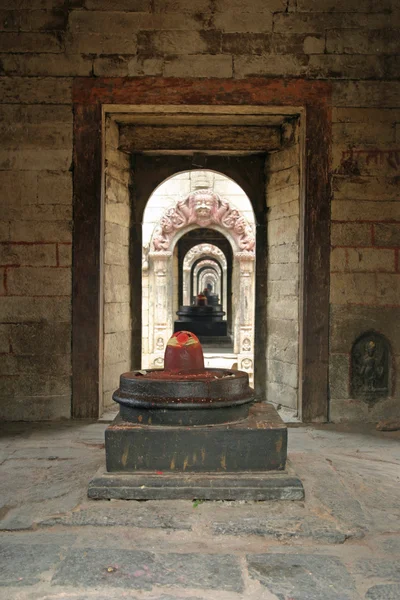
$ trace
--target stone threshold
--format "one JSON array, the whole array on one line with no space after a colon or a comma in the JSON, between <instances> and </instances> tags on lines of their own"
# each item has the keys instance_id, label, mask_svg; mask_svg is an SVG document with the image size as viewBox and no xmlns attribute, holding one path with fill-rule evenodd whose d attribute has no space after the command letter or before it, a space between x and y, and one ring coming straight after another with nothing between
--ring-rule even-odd
<instances>
[{"instance_id":1,"label":"stone threshold","mask_svg":"<svg viewBox=\"0 0 400 600\"><path fill-rule=\"evenodd\" d=\"M177 499L198 500L248 500L254 501L287 500L304 500L304 489L300 479L288 470L284 471L220 473L191 473L187 472L173 473L142 472L126 473L106 473L102 467L90 482L88 489L88 497L92 499L159 500Z\"/></svg>"}]
</instances>

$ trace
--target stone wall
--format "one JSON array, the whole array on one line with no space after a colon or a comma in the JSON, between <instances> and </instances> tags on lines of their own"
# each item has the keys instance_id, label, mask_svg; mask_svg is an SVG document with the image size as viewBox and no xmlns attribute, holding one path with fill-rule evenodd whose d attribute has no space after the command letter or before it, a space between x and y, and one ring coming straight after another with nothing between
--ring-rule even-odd
<instances>
[{"instance_id":1,"label":"stone wall","mask_svg":"<svg viewBox=\"0 0 400 600\"><path fill-rule=\"evenodd\" d=\"M331 238L332 247L331 262L330 416L332 420L375 420L400 414L400 331L399 327L400 283L399 257L400 239L400 194L399 190L400 156L399 129L400 111L384 107L376 109L377 99L367 97L364 91L353 104L364 104L364 107L338 107L333 112L333 134L334 138L332 223ZM391 383L388 397L371 404L362 400L351 398L351 380L350 357L352 345L361 334L370 330L381 332L391 344L392 355L389 367Z\"/></svg>"},{"instance_id":2,"label":"stone wall","mask_svg":"<svg viewBox=\"0 0 400 600\"><path fill-rule=\"evenodd\" d=\"M267 400L275 404L284 406L297 412L298 406L298 368L299 346L299 232L300 222L299 218L300 168L300 156L299 141L280 151L269 155L267 163L267 180L266 201L268 209L267 243L268 248L267 297Z\"/></svg>"},{"instance_id":3,"label":"stone wall","mask_svg":"<svg viewBox=\"0 0 400 600\"><path fill-rule=\"evenodd\" d=\"M1 416L10 419L49 419L70 416L71 250L71 211L72 117L71 90L74 77L121 76L189 77L206 78L288 77L331 80L333 93L333 168L331 316L331 418L374 419L399 409L399 400L379 401L371 411L366 404L349 400L348 356L355 337L370 327L386 333L393 349L394 363L399 364L400 343L398 246L399 240L398 155L387 152L400 148L399 9L396 0L238 0L22 0L18 3L2 0L0 14L0 180L2 207L0 218L1 254L0 319L1 361ZM350 158L346 152L350 149L377 151L376 158L358 153ZM395 399L400 388L396 379Z\"/></svg>"},{"instance_id":4,"label":"stone wall","mask_svg":"<svg viewBox=\"0 0 400 600\"><path fill-rule=\"evenodd\" d=\"M129 242L130 228L130 197L129 193L130 173L130 167L129 156L118 150L118 125L110 120L106 125L105 188L104 233L104 296L103 319L104 340L103 353L103 408L113 404L112 393L118 386L120 373L131 370L131 328ZM140 277L140 268L136 276Z\"/></svg>"},{"instance_id":5,"label":"stone wall","mask_svg":"<svg viewBox=\"0 0 400 600\"><path fill-rule=\"evenodd\" d=\"M2 105L0 112L1 127L0 172L1 206L0 213L0 354L0 418L14 420L37 420L69 417L71 402L71 301L72 183L70 169L72 154L72 114L69 106L45 106L41 104L18 104L14 102ZM43 99L39 89L35 90L36 101Z\"/></svg>"}]
</instances>

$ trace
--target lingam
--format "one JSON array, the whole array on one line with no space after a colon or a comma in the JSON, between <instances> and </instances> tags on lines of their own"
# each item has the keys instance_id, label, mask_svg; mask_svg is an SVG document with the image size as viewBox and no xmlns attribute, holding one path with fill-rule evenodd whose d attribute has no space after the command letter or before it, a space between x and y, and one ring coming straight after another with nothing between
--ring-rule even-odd
<instances>
[{"instance_id":1,"label":"lingam","mask_svg":"<svg viewBox=\"0 0 400 600\"><path fill-rule=\"evenodd\" d=\"M191 331L179 331L170 338L165 351L164 369L140 370L124 373L120 377L120 385L112 397L120 406L119 414L105 432L106 472L100 471L89 484L88 496L92 498L155 499L177 498L202 499L302 499L305 493L299 479L285 470L287 454L287 429L273 407L265 403L256 402L254 390L250 387L247 373L239 371L204 367L203 351L199 340Z\"/></svg>"},{"instance_id":2,"label":"lingam","mask_svg":"<svg viewBox=\"0 0 400 600\"><path fill-rule=\"evenodd\" d=\"M207 289L204 292L197 295L196 304L188 306L186 305L181 306L177 312L178 319L174 323L174 332L185 330L189 330L201 339L213 337L227 338L227 321L223 320L225 313L216 295L209 294Z\"/></svg>"}]
</instances>

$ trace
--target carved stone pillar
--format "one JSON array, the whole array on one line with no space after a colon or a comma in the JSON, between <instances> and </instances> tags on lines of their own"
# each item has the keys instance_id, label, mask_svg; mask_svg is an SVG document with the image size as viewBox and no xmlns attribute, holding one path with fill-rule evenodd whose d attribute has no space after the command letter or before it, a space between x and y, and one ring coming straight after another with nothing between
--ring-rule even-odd
<instances>
[{"instance_id":1,"label":"carved stone pillar","mask_svg":"<svg viewBox=\"0 0 400 600\"><path fill-rule=\"evenodd\" d=\"M248 373L250 382L253 383L254 377L254 274L254 253L238 253L236 257L239 267L239 276L240 294L238 298L239 308L238 312L239 330L237 355L238 353L238 368Z\"/></svg>"},{"instance_id":2,"label":"carved stone pillar","mask_svg":"<svg viewBox=\"0 0 400 600\"><path fill-rule=\"evenodd\" d=\"M166 342L172 334L173 326L172 308L173 290L172 263L172 252L166 251L149 253L149 268L150 274L149 297L149 323L150 367L162 368L164 363L164 354Z\"/></svg>"}]
</instances>

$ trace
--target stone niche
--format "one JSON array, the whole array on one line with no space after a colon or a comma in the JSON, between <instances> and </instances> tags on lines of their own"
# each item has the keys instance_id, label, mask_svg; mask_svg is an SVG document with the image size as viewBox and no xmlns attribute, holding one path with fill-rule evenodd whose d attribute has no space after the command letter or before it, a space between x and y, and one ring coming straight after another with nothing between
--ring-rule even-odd
<instances>
[{"instance_id":1,"label":"stone niche","mask_svg":"<svg viewBox=\"0 0 400 600\"><path fill-rule=\"evenodd\" d=\"M360 399L370 404L373 404L382 399L386 398L392 394L391 385L392 360L390 346L388 341L385 336L373 331L368 331L359 336L355 341L352 347L351 356L351 371L350 378L351 396L355 399Z\"/></svg>"}]
</instances>

